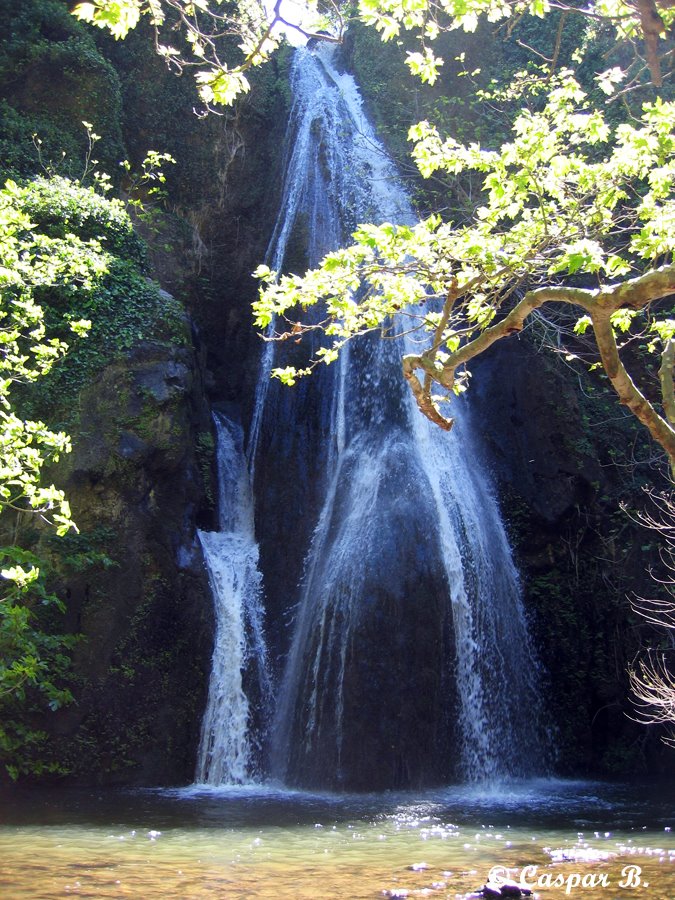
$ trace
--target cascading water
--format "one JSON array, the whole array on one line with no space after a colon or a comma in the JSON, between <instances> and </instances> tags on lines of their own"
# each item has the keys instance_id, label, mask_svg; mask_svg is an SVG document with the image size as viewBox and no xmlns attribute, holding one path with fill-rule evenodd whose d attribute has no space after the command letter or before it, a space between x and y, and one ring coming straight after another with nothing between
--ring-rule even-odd
<instances>
[{"instance_id":1,"label":"cascading water","mask_svg":"<svg viewBox=\"0 0 675 900\"><path fill-rule=\"evenodd\" d=\"M196 775L196 783L214 785L251 783L260 773L260 739L272 692L263 627L262 583L258 565L258 547L254 535L253 506L248 472L242 446L242 429L223 415L216 414L214 418L217 437L218 499L218 532L199 532L214 602L216 628L207 706L203 720Z\"/></svg>"},{"instance_id":2,"label":"cascading water","mask_svg":"<svg viewBox=\"0 0 675 900\"><path fill-rule=\"evenodd\" d=\"M218 533L200 533L216 607L216 637L207 711L204 718L196 781L204 784L247 783L259 774L260 740L271 691L263 629L262 590L250 487L255 472L256 514L271 617L278 627L292 609L291 637L287 644L271 629L285 664L271 731L271 775L292 785L376 789L434 783L456 777L472 780L531 774L540 762L542 742L538 738L537 666L527 632L517 577L495 500L477 455L469 411L457 401L457 426L449 437L420 416L400 373L404 339L383 341L370 338L351 345L338 363L290 391L269 383L276 345L265 345L245 458L238 425L217 416L220 493ZM267 259L274 269L310 266L342 243L360 220L413 222L410 202L363 112L354 80L336 69L333 48L296 52L292 74L293 104L288 133L281 207Z\"/></svg>"},{"instance_id":3,"label":"cascading water","mask_svg":"<svg viewBox=\"0 0 675 900\"><path fill-rule=\"evenodd\" d=\"M537 666L527 631L517 576L492 491L476 454L469 413L456 401L458 423L450 436L431 426L416 410L400 370L403 341L368 339L353 344L332 369L292 390L267 385L275 347L266 348L249 444L249 460L256 465L256 498L283 497L302 526L285 562L305 559L270 742L272 775L290 785L373 789L431 783L454 777L472 780L532 774L542 762L538 734ZM268 259L272 267L289 269L301 237L307 249L303 264L315 265L323 254L337 247L358 222L390 220L401 224L414 219L409 200L364 114L354 81L336 69L332 46L296 51L292 74L293 106L289 127L283 200ZM304 453L302 466L291 462ZM283 592L291 591L290 575Z\"/></svg>"}]
</instances>

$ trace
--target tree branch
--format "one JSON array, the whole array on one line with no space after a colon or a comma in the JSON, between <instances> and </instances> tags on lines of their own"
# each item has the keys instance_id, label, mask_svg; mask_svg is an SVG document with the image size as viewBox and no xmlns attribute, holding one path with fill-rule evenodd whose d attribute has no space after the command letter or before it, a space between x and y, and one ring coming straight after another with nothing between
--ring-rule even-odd
<instances>
[{"instance_id":1,"label":"tree branch","mask_svg":"<svg viewBox=\"0 0 675 900\"><path fill-rule=\"evenodd\" d=\"M634 0L634 4L639 16L644 40L646 61L655 86L661 87L663 83L658 50L659 41L661 34L665 33L665 26L654 0Z\"/></svg>"},{"instance_id":2,"label":"tree branch","mask_svg":"<svg viewBox=\"0 0 675 900\"><path fill-rule=\"evenodd\" d=\"M457 368L479 355L499 340L511 334L521 332L525 321L532 311L547 302L557 300L580 305L587 310L593 292L582 289L561 287L547 287L528 292L503 320L483 330L478 336L455 351L442 366L435 361L435 355L406 355L403 359L403 372L412 389L421 412L437 424L439 416L445 423L446 431L452 426L452 420L442 417L427 391L420 395L422 389L418 381L419 393L413 380L413 374L416 369L421 369L435 381L447 389L451 389L455 382Z\"/></svg>"},{"instance_id":3,"label":"tree branch","mask_svg":"<svg viewBox=\"0 0 675 900\"><path fill-rule=\"evenodd\" d=\"M424 387L415 373L415 366L413 362L416 358L411 356L407 356L403 358L403 372L404 376L407 380L420 410L430 421L448 432L454 424L454 419L444 417L438 409L431 396L428 382Z\"/></svg>"},{"instance_id":4,"label":"tree branch","mask_svg":"<svg viewBox=\"0 0 675 900\"><path fill-rule=\"evenodd\" d=\"M671 426L675 426L675 388L673 378L673 368L675 361L675 342L672 338L667 341L662 354L662 362L659 371L662 398L664 409L667 419Z\"/></svg>"},{"instance_id":5,"label":"tree branch","mask_svg":"<svg viewBox=\"0 0 675 900\"><path fill-rule=\"evenodd\" d=\"M663 298L675 292L675 264L670 264L651 270L644 274L615 285L604 286L598 290L589 292L597 298L597 304L610 308L612 312L623 307L635 309L642 309L652 302Z\"/></svg>"},{"instance_id":6,"label":"tree branch","mask_svg":"<svg viewBox=\"0 0 675 900\"><path fill-rule=\"evenodd\" d=\"M640 662L637 670L633 669L629 670L631 688L635 696L638 712L635 720L647 724L672 724L675 720L675 678L670 671L664 654L653 652ZM665 742L673 744L673 736L664 738Z\"/></svg>"},{"instance_id":7,"label":"tree branch","mask_svg":"<svg viewBox=\"0 0 675 900\"><path fill-rule=\"evenodd\" d=\"M452 420L442 416L431 398L429 386L424 389L414 372L420 368L429 378L447 389L451 389L455 383L457 369L481 354L500 339L521 331L527 318L532 312L546 303L561 302L581 307L590 315L603 366L620 400L648 429L653 437L668 454L671 468L675 468L675 428L662 416L639 390L621 362L610 319L613 312L623 307L640 309L655 301L675 292L675 264L664 266L618 284L589 289L560 286L547 286L528 291L505 318L483 330L478 336L450 354L446 362L441 365L437 362L435 352L418 355L407 354L403 359L403 373L411 387L419 408L426 417L447 430L452 426ZM438 348L435 341L433 351Z\"/></svg>"},{"instance_id":8,"label":"tree branch","mask_svg":"<svg viewBox=\"0 0 675 900\"><path fill-rule=\"evenodd\" d=\"M599 312L591 310L591 317L594 331L603 367L622 404L626 406L649 431L653 438L661 445L668 455L671 468L675 468L675 430L665 418L660 415L654 407L638 388L625 368L620 358L609 314L604 310Z\"/></svg>"}]
</instances>

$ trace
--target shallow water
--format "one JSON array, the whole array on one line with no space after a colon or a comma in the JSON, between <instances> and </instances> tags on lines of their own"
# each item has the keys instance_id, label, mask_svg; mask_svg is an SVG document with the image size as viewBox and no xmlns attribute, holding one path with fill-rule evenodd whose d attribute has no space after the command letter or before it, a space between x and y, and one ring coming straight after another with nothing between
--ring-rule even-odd
<instances>
[{"instance_id":1,"label":"shallow water","mask_svg":"<svg viewBox=\"0 0 675 900\"><path fill-rule=\"evenodd\" d=\"M589 900L642 897L652 900L675 900L675 795L670 785L610 786L597 783L540 780L492 788L454 787L416 794L321 795L262 788L113 791L40 790L11 789L0 794L0 898L46 900L68 896L96 898L235 898L239 900L318 900L325 897L349 900L382 897L387 890L414 897L456 898L482 885L493 866L509 867L543 898L572 896Z\"/></svg>"}]
</instances>

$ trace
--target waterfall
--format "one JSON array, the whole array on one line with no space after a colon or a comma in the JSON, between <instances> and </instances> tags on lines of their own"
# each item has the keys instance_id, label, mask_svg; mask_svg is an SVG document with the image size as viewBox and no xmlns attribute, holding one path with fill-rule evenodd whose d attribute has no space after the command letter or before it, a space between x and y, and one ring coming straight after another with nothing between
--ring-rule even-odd
<instances>
[{"instance_id":1,"label":"waterfall","mask_svg":"<svg viewBox=\"0 0 675 900\"><path fill-rule=\"evenodd\" d=\"M540 735L539 667L528 633L517 574L467 402L457 399L453 413L458 423L448 435L420 415L400 371L407 338L383 340L370 335L346 346L338 362L289 389L269 379L276 357L301 364L313 347L265 344L245 453L241 428L222 415L216 416L220 492L218 532L200 532L216 609L215 649L196 780L204 784L246 783L266 775L291 786L371 790L530 775L543 771L544 742ZM285 147L280 209L266 259L273 269L302 271L345 242L360 221L412 223L415 218L408 195L365 115L354 79L339 71L333 46L296 51L292 67L292 104ZM265 578L265 615L271 656L281 661L282 672L270 722L272 689L263 626L262 572Z\"/></svg>"},{"instance_id":2,"label":"waterfall","mask_svg":"<svg viewBox=\"0 0 675 900\"><path fill-rule=\"evenodd\" d=\"M405 341L368 338L354 342L335 365L292 390L268 384L276 347L267 344L249 440L249 461L256 466L256 498L281 497L296 511L300 536L269 556L288 554L276 564L278 573L302 560L295 582L284 581L283 596L296 591L271 737L271 775L287 784L372 789L433 783L453 778L472 780L528 775L542 769L543 742L539 735L539 668L527 630L518 577L466 402L455 401L457 425L448 436L419 415L400 371ZM267 261L275 269L289 269L300 238L305 238L305 265L313 265L346 239L357 223L367 221L410 223L415 218L405 190L365 115L354 79L338 70L333 46L296 51L292 71L293 105L289 121L282 203ZM304 440L293 443L292 434L299 429ZM260 515L260 528L272 514Z\"/></svg>"},{"instance_id":3,"label":"waterfall","mask_svg":"<svg viewBox=\"0 0 675 900\"><path fill-rule=\"evenodd\" d=\"M365 195L364 186L369 172L372 149L365 144L358 133L354 135L354 146L348 147L340 137L344 124L343 111L332 104L334 99L324 80L325 73L312 66L314 58L308 51L297 50L292 77L292 104L282 167L284 173L280 206L265 260L272 270L279 271L289 264L289 248L301 225L305 267L317 264L324 254L345 242L357 220L354 215L356 202L363 210ZM274 344L266 343L263 350L247 449L250 468L254 472L261 425L270 385L270 377L274 356ZM321 123L321 134L316 133L316 123ZM347 85L354 91L354 84L350 78ZM409 212L404 204L398 212ZM333 69L331 75L339 78Z\"/></svg>"},{"instance_id":4,"label":"waterfall","mask_svg":"<svg viewBox=\"0 0 675 900\"><path fill-rule=\"evenodd\" d=\"M240 426L217 413L214 417L219 492L218 501L218 532L199 531L199 535L214 601L215 623L214 647L207 705L203 720L196 775L196 783L214 785L251 783L260 773L260 739L272 692L263 626L263 600L261 575L258 568L258 548L254 534L253 505L248 472L242 446L243 436Z\"/></svg>"}]
</instances>

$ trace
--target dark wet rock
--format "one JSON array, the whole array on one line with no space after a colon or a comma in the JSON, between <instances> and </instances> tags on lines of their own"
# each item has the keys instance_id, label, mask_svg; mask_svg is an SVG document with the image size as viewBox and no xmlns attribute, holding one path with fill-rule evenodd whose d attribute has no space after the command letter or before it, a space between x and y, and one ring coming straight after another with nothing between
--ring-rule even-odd
<instances>
[{"instance_id":1,"label":"dark wet rock","mask_svg":"<svg viewBox=\"0 0 675 900\"><path fill-rule=\"evenodd\" d=\"M530 896L532 892L515 881L509 880L504 880L497 882L487 882L478 894L484 898L519 898L523 896Z\"/></svg>"},{"instance_id":2,"label":"dark wet rock","mask_svg":"<svg viewBox=\"0 0 675 900\"><path fill-rule=\"evenodd\" d=\"M119 438L118 451L119 455L125 459L129 459L142 458L147 452L148 446L140 437L130 432L122 432Z\"/></svg>"},{"instance_id":3,"label":"dark wet rock","mask_svg":"<svg viewBox=\"0 0 675 900\"><path fill-rule=\"evenodd\" d=\"M642 508L638 462L649 452L639 425L622 412L612 393L596 377L572 372L559 358L544 352L523 336L500 342L476 362L469 394L474 421L484 440L485 462L494 474L505 522L523 578L524 596L534 639L547 672L542 684L555 733L556 770L562 774L598 772L615 776L639 770L667 772L674 762L645 731L631 721L627 671L641 643L629 606L616 604L617 595L649 595L648 562L640 548L646 541L619 507Z\"/></svg>"},{"instance_id":4,"label":"dark wet rock","mask_svg":"<svg viewBox=\"0 0 675 900\"><path fill-rule=\"evenodd\" d=\"M473 406L478 419L489 424L484 430L484 439L489 449L490 462L499 481L513 486L521 500L540 521L543 529L554 531L563 518L591 499L606 476L589 439L575 381L566 370L561 372L554 361L544 356L525 341L507 342L481 360L471 387Z\"/></svg>"},{"instance_id":5,"label":"dark wet rock","mask_svg":"<svg viewBox=\"0 0 675 900\"><path fill-rule=\"evenodd\" d=\"M501 897L513 897L518 898L522 896L524 892L520 885L514 882L507 882L500 885Z\"/></svg>"},{"instance_id":6,"label":"dark wet rock","mask_svg":"<svg viewBox=\"0 0 675 900\"><path fill-rule=\"evenodd\" d=\"M55 753L64 769L81 782L174 784L191 781L210 662L212 635L212 602L195 536L197 513L207 505L203 472L196 455L197 435L211 432L210 416L203 399L199 368L187 337L180 342L143 341L108 366L79 393L79 421L71 429L73 452L63 458L53 478L66 490L80 533L57 545L44 538L46 552L52 552L59 594L68 604L64 631L83 635L74 652L74 669L77 674L76 701L45 721Z\"/></svg>"}]
</instances>

